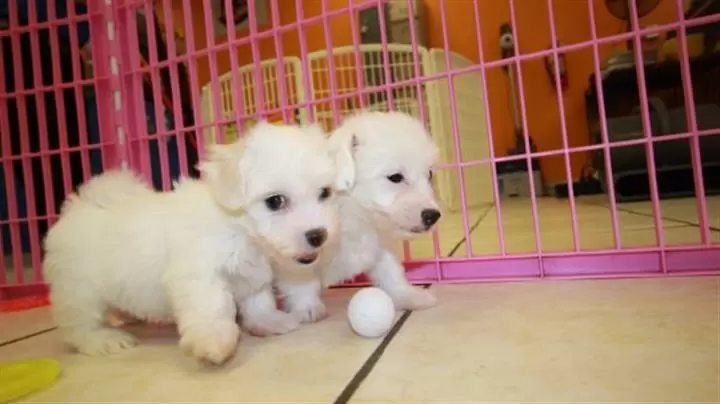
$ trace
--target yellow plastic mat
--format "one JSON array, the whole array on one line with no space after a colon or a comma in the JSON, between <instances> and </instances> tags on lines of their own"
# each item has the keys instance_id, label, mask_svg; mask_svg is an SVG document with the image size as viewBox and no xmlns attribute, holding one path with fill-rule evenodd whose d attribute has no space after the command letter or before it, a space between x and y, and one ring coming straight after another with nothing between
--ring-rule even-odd
<instances>
[{"instance_id":1,"label":"yellow plastic mat","mask_svg":"<svg viewBox=\"0 0 720 404\"><path fill-rule=\"evenodd\" d=\"M0 363L0 403L10 402L33 392L41 390L51 385L57 379L61 372L61 365L57 360L51 359L33 359L14 362Z\"/></svg>"}]
</instances>

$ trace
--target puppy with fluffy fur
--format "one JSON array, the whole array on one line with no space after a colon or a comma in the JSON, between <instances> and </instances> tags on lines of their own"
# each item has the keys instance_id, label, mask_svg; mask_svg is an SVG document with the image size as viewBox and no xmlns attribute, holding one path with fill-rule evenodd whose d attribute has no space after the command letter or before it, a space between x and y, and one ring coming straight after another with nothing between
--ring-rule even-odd
<instances>
[{"instance_id":1,"label":"puppy with fluffy fur","mask_svg":"<svg viewBox=\"0 0 720 404\"><path fill-rule=\"evenodd\" d=\"M390 295L398 309L423 309L436 305L436 299L429 291L413 287L407 280L401 261L392 251L399 239L410 238L432 231L441 215L431 182L433 166L439 153L436 146L420 121L401 113L364 112L345 120L330 137L331 148L337 157L339 171L337 188L346 192L338 196L341 220L340 235L336 243L322 252L314 271L304 271L295 265L275 264L276 285L284 297L284 309L295 314L305 322L318 321L326 316L326 309L320 297L323 288L351 278L362 273L367 273L375 284Z\"/></svg>"},{"instance_id":2,"label":"puppy with fluffy fur","mask_svg":"<svg viewBox=\"0 0 720 404\"><path fill-rule=\"evenodd\" d=\"M212 146L199 167L204 176L201 180L182 178L171 192L156 192L129 171L111 171L90 180L65 202L59 220L46 237L45 276L50 285L54 318L66 341L80 352L92 355L114 353L133 346L136 342L130 334L105 324L106 312L116 310L143 321L176 323L180 336L180 346L201 361L220 365L234 354L239 336L236 315L240 314L243 326L248 332L258 335L284 334L300 325L296 317L278 310L271 285L272 275L269 259L288 265L304 266L314 263L326 241L333 238L338 226L337 206L332 194L335 167L325 135L317 126L301 128L260 123L235 144Z\"/></svg>"}]
</instances>

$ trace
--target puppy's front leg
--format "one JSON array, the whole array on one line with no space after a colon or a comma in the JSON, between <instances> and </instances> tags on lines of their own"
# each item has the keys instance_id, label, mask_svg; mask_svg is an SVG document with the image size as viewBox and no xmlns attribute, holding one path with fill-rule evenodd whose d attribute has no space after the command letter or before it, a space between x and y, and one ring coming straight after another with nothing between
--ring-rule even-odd
<instances>
[{"instance_id":1,"label":"puppy's front leg","mask_svg":"<svg viewBox=\"0 0 720 404\"><path fill-rule=\"evenodd\" d=\"M376 286L382 289L390 295L394 302L397 310L422 310L436 305L437 301L435 297L427 290L414 287L407 280L404 269L401 263L394 254L386 250L381 253L376 266L369 273Z\"/></svg>"},{"instance_id":2,"label":"puppy's front leg","mask_svg":"<svg viewBox=\"0 0 720 404\"><path fill-rule=\"evenodd\" d=\"M293 315L304 323L310 323L320 321L326 318L328 315L326 307L321 299L322 285L320 280L315 279L304 282L299 282L277 281L276 285L283 296L285 310Z\"/></svg>"},{"instance_id":3,"label":"puppy's front leg","mask_svg":"<svg viewBox=\"0 0 720 404\"><path fill-rule=\"evenodd\" d=\"M284 312L277 309L275 297L273 293L272 288L268 286L257 293L253 294L246 298L239 301L239 305L241 314L243 327L252 335L264 337L267 336L284 334L297 329L300 325L299 319L292 315Z\"/></svg>"},{"instance_id":4,"label":"puppy's front leg","mask_svg":"<svg viewBox=\"0 0 720 404\"><path fill-rule=\"evenodd\" d=\"M236 314L236 308L232 293L228 290L225 282L213 275L213 268L199 268L194 271L189 266L189 260L184 263L179 263L169 269L165 281L166 289L171 302L180 337L180 347L199 361L216 365L223 364L235 354L240 332L235 320Z\"/></svg>"}]
</instances>

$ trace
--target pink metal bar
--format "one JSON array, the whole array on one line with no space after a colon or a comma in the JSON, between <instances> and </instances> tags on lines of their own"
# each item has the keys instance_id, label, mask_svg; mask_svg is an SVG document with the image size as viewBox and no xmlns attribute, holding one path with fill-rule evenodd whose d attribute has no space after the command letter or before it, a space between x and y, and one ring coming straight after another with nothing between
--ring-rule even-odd
<instances>
[{"instance_id":1,"label":"pink metal bar","mask_svg":"<svg viewBox=\"0 0 720 404\"><path fill-rule=\"evenodd\" d=\"M657 277L662 276L719 275L720 271L716 264L720 258L720 247L690 246L690 247L630 249L625 250L587 251L569 253L548 253L539 258L536 254L489 257L476 257L469 259L442 259L440 264L446 277L443 282L465 283L470 282L501 282L536 279L601 279L624 278L639 276ZM435 263L431 260L407 263L409 280L419 283L433 281ZM668 256L667 272L663 272L660 261L663 254ZM541 264L547 268L543 277L540 273Z\"/></svg>"},{"instance_id":2,"label":"pink metal bar","mask_svg":"<svg viewBox=\"0 0 720 404\"><path fill-rule=\"evenodd\" d=\"M254 1L247 1L248 11L248 20L250 44L254 68L254 76L256 85L254 93L256 103L255 106L255 117L260 117L265 116L266 111L265 92L261 66L261 58L259 48L259 39L257 35L258 31L257 24L257 13L255 7L256 5Z\"/></svg>"},{"instance_id":3,"label":"pink metal bar","mask_svg":"<svg viewBox=\"0 0 720 404\"><path fill-rule=\"evenodd\" d=\"M233 90L231 95L233 104L235 124L240 136L244 131L242 129L242 120L241 116L245 116L245 103L244 96L245 88L239 81L238 75L240 70L237 58L237 50L231 46L229 50L229 56L231 68L231 81ZM231 1L225 0L224 4L226 16L230 16L234 15ZM228 43L232 43L236 36L236 32L234 28L230 28L226 30ZM262 80L257 86L264 86Z\"/></svg>"},{"instance_id":4,"label":"pink metal bar","mask_svg":"<svg viewBox=\"0 0 720 404\"><path fill-rule=\"evenodd\" d=\"M477 65L458 69L454 71L459 74L477 70L483 68L487 69L514 64L516 60L525 61L539 59L553 54L553 48L541 51L531 52L504 59L481 63ZM622 33L620 34L598 38L594 40L559 46L554 49L557 53L568 53L572 51L580 50L598 45L610 44L633 38L633 33ZM241 45L250 43L249 37L237 38L233 44L227 44L209 45L203 49L197 50L191 55L179 56L170 60L158 63L157 67L169 66L173 62L186 62L222 50L226 50L231 45ZM297 22L283 25L275 31L271 30L258 32L256 36L259 39L272 37L276 31L283 33L297 30L304 33L304 26L316 24L323 19L321 15L305 19L299 17ZM678 22L651 26L638 30L643 35L678 29L681 25ZM720 21L720 13L707 16L694 18L685 21L685 27L692 27ZM377 4L377 0L369 0L352 6L349 9L356 11ZM301 56L305 56L308 51L305 36L300 34ZM328 17L340 15L346 12L345 8L338 10L332 10L327 13ZM140 73L149 71L149 67L139 69ZM75 84L61 84L61 86L71 87ZM302 4L296 3L296 9ZM443 74L435 75L436 79ZM123 11L126 7L119 7ZM302 10L298 15L302 16ZM88 84L93 81L87 80ZM186 24L190 21L186 19Z\"/></svg>"},{"instance_id":5,"label":"pink metal bar","mask_svg":"<svg viewBox=\"0 0 720 404\"><path fill-rule=\"evenodd\" d=\"M119 92L114 93L116 114L120 113L121 117L118 121L117 133L120 153L125 148L128 158L127 163L132 164L132 168L142 174L148 176L150 171L148 153L139 140L140 133L144 130L146 117L144 105L145 99L139 74L132 72L140 63L136 51L130 51L137 48L124 45L128 43L134 45L138 43L135 10L127 7L118 7L116 22L117 39L111 42L114 46L111 50L111 55L119 55L119 71L118 76L120 83ZM117 97L120 97L120 106L117 105Z\"/></svg>"},{"instance_id":6,"label":"pink metal bar","mask_svg":"<svg viewBox=\"0 0 720 404\"><path fill-rule=\"evenodd\" d=\"M464 168L458 164L462 161L462 148L459 131L457 105L454 78L449 75L447 76L448 90L448 96L450 100L450 110L455 159L455 163L457 170L460 194L460 198L463 221L463 229L466 247L466 257L470 258L473 254L471 231L468 216L467 196L465 186L465 177ZM440 14L442 22L443 49L449 50L448 27L446 10L444 0L440 4ZM445 71L450 71L452 68L450 54L447 50L444 54Z\"/></svg>"},{"instance_id":7,"label":"pink metal bar","mask_svg":"<svg viewBox=\"0 0 720 404\"><path fill-rule=\"evenodd\" d=\"M52 82L54 86L54 95L56 106L56 113L58 128L58 133L60 156L63 184L65 194L69 193L72 189L72 183L69 159L69 153L62 153L62 151L66 151L69 147L67 127L65 118L66 114L64 95L64 91L56 86L63 82L59 66L53 66L52 71ZM59 34L58 25L51 25L50 39L51 53L53 60L60 60L59 46ZM47 2L48 10L48 16L56 16L55 2ZM14 2L9 2L11 15L16 15ZM22 67L15 66L16 70ZM20 59L16 59L17 63ZM13 53L17 52L14 49Z\"/></svg>"},{"instance_id":8,"label":"pink metal bar","mask_svg":"<svg viewBox=\"0 0 720 404\"><path fill-rule=\"evenodd\" d=\"M40 22L25 26L11 26L7 29L0 30L0 38L14 37L18 37L23 34L31 33L32 31L48 29L52 30L62 26L66 26L70 24L75 25L87 21L94 16L98 16L102 14L95 14L89 13L85 15L72 15L65 18L53 18L57 14L48 12L49 17L48 21ZM12 7L17 7L17 5L13 3ZM54 4L52 10L56 9ZM50 10L49 2L48 4L48 9Z\"/></svg>"},{"instance_id":9,"label":"pink metal bar","mask_svg":"<svg viewBox=\"0 0 720 404\"><path fill-rule=\"evenodd\" d=\"M170 88L173 103L172 108L172 112L174 127L174 131L173 135L176 140L179 166L181 174L187 174L189 170L188 163L186 136L180 136L177 129L185 127L185 116L182 103L182 95L179 82L179 62L171 62L169 70L170 82ZM167 47L167 59L177 58L177 44L175 36L175 28L174 19L172 13L172 4L171 0L163 0L163 18L165 27Z\"/></svg>"},{"instance_id":10,"label":"pink metal bar","mask_svg":"<svg viewBox=\"0 0 720 404\"><path fill-rule=\"evenodd\" d=\"M24 224L28 230L31 253L32 268L40 268L40 253L38 249L40 241L37 231L37 224L34 219L37 215L35 191L35 185L31 160L27 155L30 151L27 103L26 97L18 97L16 101L19 127L19 133L13 135L8 132L6 136L10 137L14 135L20 139L20 146L22 178L24 185L25 195L26 216L19 225L21 230ZM19 36L10 37L13 56L13 78L16 86L25 86L25 72L22 65L22 54ZM12 244L12 251L16 283L25 284L25 274L24 253L22 244ZM10 26L19 26L18 11L15 3L8 2ZM16 193L8 193L8 199L16 198ZM37 59L32 63L40 63ZM39 55L33 55L33 59ZM43 120L44 117L37 117ZM11 167L15 164L10 163Z\"/></svg>"},{"instance_id":11,"label":"pink metal bar","mask_svg":"<svg viewBox=\"0 0 720 404\"><path fill-rule=\"evenodd\" d=\"M631 139L622 141L615 141L607 145L593 145L570 147L569 149L570 153L600 150L605 147L614 148L625 146L644 145L649 141L645 139ZM525 155L511 156L497 157L493 160L489 159L483 159L461 162L454 164L439 165L438 169L448 169L455 168L459 165L465 167L508 161L514 161L525 159ZM666 135L659 137L655 137L649 140L651 142L661 142L679 139L688 138L692 135L688 133L679 133L681 134ZM331 100L330 96L293 104L292 105L296 107L307 107L329 102ZM552 150L530 153L530 157L535 158L542 157L559 156L565 153L563 149ZM353 94L349 93L337 96L338 99L348 99L359 94L366 94L374 92L377 87L372 87L362 90L358 90ZM707 136L720 134L720 129L709 129L705 130L697 130L698 136ZM406 80L391 84L390 87L397 88L413 83L413 80ZM204 124L187 128L187 130L205 129L213 125ZM278 113L282 110L279 108L271 108L266 110L266 113L271 114ZM231 123L233 119L226 119L218 121L223 124ZM433 78L442 77L446 75L442 73L429 76ZM429 81L428 76L418 80L423 83ZM460 74L456 71L449 74L453 76ZM471 71L479 70L476 66ZM469 69L461 69L466 72Z\"/></svg>"},{"instance_id":12,"label":"pink metal bar","mask_svg":"<svg viewBox=\"0 0 720 404\"><path fill-rule=\"evenodd\" d=\"M641 115L643 122L643 129L645 140L649 140L653 137L649 111L648 100L645 76L644 55L642 49L642 45L641 36L638 31L639 27L639 19L637 13L637 6L634 0L628 1L631 18L631 23L634 32L633 43L635 66L637 77L638 92L640 101L641 111ZM653 219L656 231L657 241L662 250L665 245L664 229L661 217L660 197L659 196L653 144L648 141L645 145L648 174L650 185L650 193L653 209ZM660 259L663 272L667 271L666 255L661 251Z\"/></svg>"},{"instance_id":13,"label":"pink metal bar","mask_svg":"<svg viewBox=\"0 0 720 404\"><path fill-rule=\"evenodd\" d=\"M412 46L413 72L413 76L415 83L415 89L417 96L419 116L420 120L424 125L428 125L425 97L425 90L419 79L424 73L420 68L421 64L418 51L418 40L416 31L417 27L414 23L410 23L409 26L410 37ZM436 279L439 281L443 279L443 275L439 263L439 259L443 253L440 247L439 235L436 229L432 234L433 253L436 263ZM414 21L415 9L415 1L411 0L407 0L408 21ZM407 260L410 258L410 252L409 243L406 239L403 243L404 259Z\"/></svg>"},{"instance_id":14,"label":"pink metal bar","mask_svg":"<svg viewBox=\"0 0 720 404\"><path fill-rule=\"evenodd\" d=\"M56 156L54 155L62 156L70 152L87 151L95 149L95 145L87 145L85 146L81 146L69 147L63 150L57 149L50 150L46 152L30 152L25 155L10 156L6 156L0 157L0 162L4 163L12 161L20 161L26 158L49 156ZM106 142L99 145L108 147L116 144L113 142Z\"/></svg>"},{"instance_id":15,"label":"pink metal bar","mask_svg":"<svg viewBox=\"0 0 720 404\"><path fill-rule=\"evenodd\" d=\"M388 109L391 111L395 111L394 95L391 87L386 86L394 81L391 73L388 46L388 37L386 23L385 8L384 6L387 1L381 0L377 0L376 5L378 12L382 54L383 60L383 70L384 76L383 87L386 93ZM444 0L440 3L444 6Z\"/></svg>"},{"instance_id":16,"label":"pink metal bar","mask_svg":"<svg viewBox=\"0 0 720 404\"><path fill-rule=\"evenodd\" d=\"M72 74L74 86L73 87L76 105L76 109L78 124L78 141L80 145L88 145L88 133L86 116L85 99L83 88L85 87L76 82L82 78L80 48L77 36L78 23L74 22L69 22L67 26L70 32L70 47ZM90 168L89 153L80 153L82 176L83 181L89 178L91 173ZM75 0L66 2L66 14L71 18L76 16L75 7ZM31 7L32 2L28 2L29 9L33 8ZM34 13L30 12L31 19Z\"/></svg>"},{"instance_id":17,"label":"pink metal bar","mask_svg":"<svg viewBox=\"0 0 720 404\"><path fill-rule=\"evenodd\" d=\"M5 191L8 214L8 219L20 222L16 197L17 191L14 174L15 168L12 161L3 161L1 166L3 173L5 185ZM12 134L10 130L9 119L9 108L5 99L0 99L0 131L3 133L0 137L0 152L3 157L12 156L11 138ZM10 244L12 251L12 263L14 270L23 267L22 258L15 250L22 245L20 233L18 225L9 224L8 227L10 238ZM5 255L6 251L3 251L2 262L2 274L0 274L0 285L4 286L7 282L7 269L5 263L6 259ZM6 85L4 78L6 74L4 67L4 63L0 63L0 76L3 78L0 82L0 92L4 93ZM3 46L0 42L0 50ZM20 119L24 119L21 115Z\"/></svg>"},{"instance_id":18,"label":"pink metal bar","mask_svg":"<svg viewBox=\"0 0 720 404\"><path fill-rule=\"evenodd\" d=\"M217 64L217 55L216 51L211 51L208 55L208 63L211 75L210 85L213 108L213 120L216 139L216 143L224 143L226 138L226 134L224 125L220 125L218 121L222 116L220 107L221 103L221 91L218 79L219 75ZM205 1L203 4L203 11L205 27L213 27L213 16L210 2ZM205 30L206 47L212 47L215 43L215 39L213 30L209 28ZM229 49L229 43L224 47L219 49ZM194 56L200 56L195 51Z\"/></svg>"},{"instance_id":19,"label":"pink metal bar","mask_svg":"<svg viewBox=\"0 0 720 404\"><path fill-rule=\"evenodd\" d=\"M191 128L184 127L194 132L183 132L182 138L186 138L184 133L189 133L194 136L194 144L197 149L198 155L202 157L204 150L204 137L201 129L203 122L202 112L197 106L201 105L200 87L197 70L197 59L189 56L196 53L194 29L191 19L186 17L193 14L190 0L182 0L182 7L184 19L184 23L186 54L187 58L182 58L176 57L177 63L183 63L183 59L187 64L190 83L190 92L192 100L194 120Z\"/></svg>"},{"instance_id":20,"label":"pink metal bar","mask_svg":"<svg viewBox=\"0 0 720 404\"><path fill-rule=\"evenodd\" d=\"M124 113L121 102L116 104L114 97L117 92L118 96L122 88L120 77L120 67L118 63L121 53L118 44L118 32L112 7L104 2L90 2L88 5L89 13L93 16L90 21L93 73L96 98L95 102L100 132L100 144L96 146L102 153L102 164L104 169L119 166L129 166L130 158L125 133L121 138L118 134L119 129L125 130ZM111 64L111 55L114 62Z\"/></svg>"},{"instance_id":21,"label":"pink metal bar","mask_svg":"<svg viewBox=\"0 0 720 404\"><path fill-rule=\"evenodd\" d=\"M573 183L574 179L571 166L567 128L567 123L565 111L563 95L561 87L560 70L558 53L554 52L552 56L553 60L553 74L561 124L561 130L562 144L565 151L564 158L566 179L568 186L568 197L570 208L572 233L573 237L573 246L575 251L579 251L581 246L580 234L578 226L578 220ZM547 0L547 4L551 37L552 49L557 48L558 40L554 17L553 0Z\"/></svg>"},{"instance_id":22,"label":"pink metal bar","mask_svg":"<svg viewBox=\"0 0 720 404\"><path fill-rule=\"evenodd\" d=\"M0 258L1 256L0 263L0 292L9 285L7 285L7 267L5 262L5 258L7 253L4 248L4 239L0 234ZM0 101L0 110L5 107L2 101ZM2 297L0 297L0 301L2 301Z\"/></svg>"},{"instance_id":23,"label":"pink metal bar","mask_svg":"<svg viewBox=\"0 0 720 404\"><path fill-rule=\"evenodd\" d=\"M299 44L302 72L303 85L305 89L309 90L313 88L312 77L312 71L307 57L308 51L305 28L306 24L297 23L294 27L298 32ZM315 108L309 102L316 96L312 93L305 95L305 101L302 105L306 107L307 118L309 122L315 122ZM305 21L304 17L303 4L301 1L296 1L295 4L296 18L300 21ZM320 20L323 18L320 15Z\"/></svg>"},{"instance_id":24,"label":"pink metal bar","mask_svg":"<svg viewBox=\"0 0 720 404\"><path fill-rule=\"evenodd\" d=\"M337 127L340 122L340 116L337 104L338 95L336 79L336 73L332 38L331 27L329 17L327 17L328 9L328 0L321 0L321 14L323 17L323 31L327 56L328 76L330 91L330 102L333 119L333 127Z\"/></svg>"},{"instance_id":25,"label":"pink metal bar","mask_svg":"<svg viewBox=\"0 0 720 404\"><path fill-rule=\"evenodd\" d=\"M288 106L290 105L288 95L286 73L284 57L285 56L282 37L279 31L273 30L274 34L273 37L278 61L280 62L276 66L276 77L278 82L279 92L279 99L283 120L286 124L290 122L290 117L289 113L293 110ZM278 0L271 0L270 4L271 22L273 29L281 25L278 4ZM299 72L294 71L293 74L298 74Z\"/></svg>"},{"instance_id":26,"label":"pink metal bar","mask_svg":"<svg viewBox=\"0 0 720 404\"><path fill-rule=\"evenodd\" d=\"M601 276L597 275L554 276L548 277L548 280L559 281L576 281L606 279L606 280L619 279L636 279L657 278L658 274L653 272L647 273L630 272L632 273L610 274ZM441 283L446 284L459 284L476 283L480 284L489 283L529 282L542 280L531 276L520 276L518 277L475 278L469 279L460 279L446 280ZM663 276L667 278L695 276L716 276L720 275L720 270L709 270L707 271L693 271L670 273ZM433 281L416 275L410 279L413 284L418 285L422 285Z\"/></svg>"},{"instance_id":27,"label":"pink metal bar","mask_svg":"<svg viewBox=\"0 0 720 404\"><path fill-rule=\"evenodd\" d=\"M484 67L488 69L513 64L518 60L522 61L539 59L553 54L553 52L566 53L591 47L595 45L611 44L633 38L633 31L609 36L605 36L592 41L585 41L561 46L551 49L523 54L508 58L483 63L478 66L473 66L465 69ZM304 32L305 26L313 25L322 21L323 15L315 16L303 19L302 4L296 2L297 22L283 25L275 30L268 30L255 33L257 39L271 38L276 30L283 33L295 30ZM214 45L210 44L205 48L192 55L181 56L175 59L164 62L168 64L173 61L186 61L192 58L205 56L220 50L225 50L230 45L250 44L250 37L237 38L234 44L220 44ZM376 5L379 0L370 0L352 5L347 9L340 9L328 11L327 16L330 17L344 14L349 10L356 11ZM646 27L639 30L642 35L664 32L677 29L682 25L677 22ZM707 16L694 18L685 21L685 27L692 27L720 21L720 13ZM301 56L307 52L306 35L299 35L301 47ZM303 49L303 41L305 44ZM159 66L163 66L162 62Z\"/></svg>"},{"instance_id":28,"label":"pink metal bar","mask_svg":"<svg viewBox=\"0 0 720 404\"><path fill-rule=\"evenodd\" d=\"M91 85L96 81L93 79L83 79L81 80L75 81L68 83L60 83L49 85L45 85L42 83L29 89L20 88L5 94L0 94L0 98L11 99L21 96L35 95L53 91L56 90L64 90L73 89L77 85Z\"/></svg>"},{"instance_id":29,"label":"pink metal bar","mask_svg":"<svg viewBox=\"0 0 720 404\"><path fill-rule=\"evenodd\" d=\"M40 159L42 174L44 198L46 212L56 212L56 206L52 184L53 180L51 170L51 164L49 155L45 154L49 151L49 133L46 120L47 112L45 100L45 94L39 93L33 97L35 101L38 119L38 133L40 150L39 151L42 155L38 157ZM40 48L39 44L38 31L30 31L30 41L31 53L34 55L40 55ZM42 84L43 80L41 68L41 63L33 63L32 70L33 82L35 85ZM37 24L36 4L33 1L28 3L29 20L30 24ZM41 282L43 277L41 265L37 266L33 265L33 273L34 281ZM34 257L35 262L42 259L39 257ZM37 219L36 226L43 219ZM5 76L0 73L0 77ZM52 225L49 221L47 225ZM0 268L3 272L5 268ZM12 165L11 161L8 165Z\"/></svg>"},{"instance_id":30,"label":"pink metal bar","mask_svg":"<svg viewBox=\"0 0 720 404\"><path fill-rule=\"evenodd\" d=\"M163 101L163 95L161 85L160 72L160 68L155 67L159 61L157 47L156 32L159 28L155 26L155 10L154 3L145 2L144 8L145 22L149 59L147 62L151 68L150 73L150 81L152 90L153 108L155 119L155 133L151 136L148 132L148 138L147 147L150 148L150 140L155 140L157 145L162 187L163 190L168 190L172 187L169 171L167 143L169 136L160 134L163 127L165 132L169 131L165 117L165 107Z\"/></svg>"},{"instance_id":31,"label":"pink metal bar","mask_svg":"<svg viewBox=\"0 0 720 404\"><path fill-rule=\"evenodd\" d=\"M95 103L100 133L100 144L96 145L97 149L102 153L102 169L128 164L129 160L127 145L124 138L118 139L118 127L124 127L122 105L115 105L115 91L119 94L122 87L120 80L120 67L117 62L120 58L120 53L117 42L117 27L115 23L112 7L104 2L89 2L88 7L89 13L93 16L90 20L90 41L92 56L93 77L92 81L95 89ZM110 64L110 55L113 55L114 64Z\"/></svg>"},{"instance_id":32,"label":"pink metal bar","mask_svg":"<svg viewBox=\"0 0 720 404\"><path fill-rule=\"evenodd\" d=\"M607 146L610 148L618 148L624 146L644 145L649 142L652 143L658 143L681 139L689 138L694 134L685 132L671 135L664 135L661 137L654 137L650 140L642 139L632 139L620 141L614 141ZM564 153L564 149L555 149L546 151L530 153L530 157L534 158L555 156L559 156ZM579 146L569 148L569 152L579 152L601 150L605 148L602 144L595 145ZM458 163L462 166L466 167L486 164L491 159L483 159ZM525 155L513 156L497 157L494 163L509 161L516 161L524 159ZM720 129L709 129L707 130L698 130L696 133L700 136L708 136L720 134ZM448 169L456 167L453 165L443 165L438 168Z\"/></svg>"},{"instance_id":33,"label":"pink metal bar","mask_svg":"<svg viewBox=\"0 0 720 404\"><path fill-rule=\"evenodd\" d=\"M606 170L605 174L606 178L605 181L611 212L611 219L614 242L615 249L620 249L622 245L616 198L615 187L613 177L612 161L611 159L605 106L604 101L604 93L600 63L599 47L597 41L597 33L595 13L594 10L595 4L593 0L588 0L588 7L591 37L593 42L593 61L595 84L597 95L598 114L601 131L603 149L602 149Z\"/></svg>"},{"instance_id":34,"label":"pink metal bar","mask_svg":"<svg viewBox=\"0 0 720 404\"><path fill-rule=\"evenodd\" d=\"M490 109L489 107L487 79L483 46L483 39L481 29L479 7L478 2L473 2L473 10L475 22L475 30L479 62L480 66L479 72L481 76L482 88L484 102L485 124L490 158L487 163L491 165L491 175L493 183L493 201L496 213L497 231L500 253L503 256L507 255L507 250L505 240L501 202L498 184L499 184L495 162L496 156L493 140L493 134Z\"/></svg>"},{"instance_id":35,"label":"pink metal bar","mask_svg":"<svg viewBox=\"0 0 720 404\"><path fill-rule=\"evenodd\" d=\"M681 68L682 83L683 87L686 113L687 131L694 134L690 139L691 154L697 210L699 218L701 239L703 244L710 244L711 240L706 197L704 185L702 162L702 155L700 151L699 139L697 135L698 128L694 96L687 43L687 31L684 24L685 18L682 0L676 0L676 11L679 17L679 21L683 26L679 29L677 40L679 47L679 57Z\"/></svg>"},{"instance_id":36,"label":"pink metal bar","mask_svg":"<svg viewBox=\"0 0 720 404\"><path fill-rule=\"evenodd\" d=\"M532 159L530 156L529 129L528 131L527 113L521 64L519 59L515 58L516 77L519 102L522 119L523 137L524 138L526 163L528 171L531 172L532 168ZM529 175L529 181L533 219L533 228L537 254L542 258L543 253L542 248L542 242L539 224L539 216L537 202L537 197L535 194L534 175ZM517 23L514 0L509 0L510 15L514 41L516 45L515 50L516 55L520 54L517 44L519 43L517 33ZM545 275L544 265L542 259L540 259L540 277Z\"/></svg>"},{"instance_id":37,"label":"pink metal bar","mask_svg":"<svg viewBox=\"0 0 720 404\"><path fill-rule=\"evenodd\" d=\"M140 163L135 165L148 180L152 177L149 149L147 121L147 115L145 105L145 93L143 85L143 73L138 73L137 70L141 64L139 50L139 41L137 23L137 13L140 9L125 7L118 21L118 30L124 34L123 38L124 42L120 47L121 51L121 65L125 82L122 94L128 115L125 121L127 125L127 139L133 154Z\"/></svg>"},{"instance_id":38,"label":"pink metal bar","mask_svg":"<svg viewBox=\"0 0 720 404\"><path fill-rule=\"evenodd\" d=\"M361 39L358 32L360 31L357 20L357 11L353 9L351 4L348 12L352 13L350 20L350 25L352 44L354 49L353 53L355 66L355 78L356 82L355 87L360 92L364 90L365 86L365 80L363 72L365 71L364 61L361 56L360 47L361 43ZM359 102L360 109L364 109L366 106L366 101L364 96L360 94L356 95ZM409 249L409 243L405 242L403 244L404 254L407 258L410 252ZM410 24L412 37L414 30L414 24ZM418 50L414 49L414 54L416 54Z\"/></svg>"}]
</instances>

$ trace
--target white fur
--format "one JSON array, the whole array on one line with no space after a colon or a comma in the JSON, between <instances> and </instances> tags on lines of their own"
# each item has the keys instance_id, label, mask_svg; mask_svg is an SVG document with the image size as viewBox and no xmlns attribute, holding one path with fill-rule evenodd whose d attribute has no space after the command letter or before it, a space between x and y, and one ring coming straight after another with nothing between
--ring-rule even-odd
<instances>
[{"instance_id":1,"label":"white fur","mask_svg":"<svg viewBox=\"0 0 720 404\"><path fill-rule=\"evenodd\" d=\"M69 197L62 209L61 218L46 237L45 275L51 287L54 318L67 342L81 352L94 355L118 352L135 344L135 338L124 331L109 327L105 322L107 311L119 311L139 320L176 323L181 337L180 345L199 360L217 364L223 363L235 353L239 335L235 314L240 314L244 328L256 335L282 334L299 327L299 319L277 309L271 285L272 275L269 258L286 263L316 253L321 249L310 246L303 235L310 229L325 228L331 241L337 230L337 209L335 197L319 200L320 191L335 182L335 167L324 133L316 126L301 128L259 123L238 143L210 148L201 166L203 180L181 179L172 192L158 193L129 171L111 171L92 179ZM274 194L283 194L288 204L283 209L270 211L264 200Z\"/></svg>"},{"instance_id":2,"label":"white fur","mask_svg":"<svg viewBox=\"0 0 720 404\"><path fill-rule=\"evenodd\" d=\"M436 305L436 299L429 291L413 287L406 278L401 261L393 254L393 249L399 239L412 237L432 230L434 226L425 229L420 214L425 209L439 210L432 185L428 175L438 156L438 151L430 136L419 121L402 113L365 112L347 119L332 135L330 141L338 162L338 187L346 189L347 193L339 196L341 207L341 230L338 245L322 251L316 278L310 274L302 279L296 277L299 272L293 265L276 264L276 283L285 298L285 309L300 316L304 322L318 321L326 316L326 311L319 295L323 288L364 273L369 274L375 284L390 295L398 309L423 309ZM400 172L405 179L400 183L392 183L387 177Z\"/></svg>"}]
</instances>

